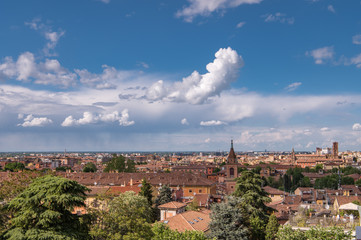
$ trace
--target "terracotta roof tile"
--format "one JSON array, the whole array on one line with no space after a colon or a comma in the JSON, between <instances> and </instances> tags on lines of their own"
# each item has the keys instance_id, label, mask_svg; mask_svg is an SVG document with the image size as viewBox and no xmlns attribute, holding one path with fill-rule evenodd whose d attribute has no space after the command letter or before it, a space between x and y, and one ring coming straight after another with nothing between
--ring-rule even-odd
<instances>
[{"instance_id":1,"label":"terracotta roof tile","mask_svg":"<svg viewBox=\"0 0 361 240\"><path fill-rule=\"evenodd\" d=\"M167 203L157 206L159 207L157 208L172 209L177 209L182 208L187 206L187 204L174 201Z\"/></svg>"},{"instance_id":2,"label":"terracotta roof tile","mask_svg":"<svg viewBox=\"0 0 361 240\"><path fill-rule=\"evenodd\" d=\"M206 232L209 228L209 224L211 220L209 214L204 213L204 212L191 211L188 211L181 213L169 218L162 221L164 223L171 229L173 230L177 230L181 232L183 232L187 230L193 230Z\"/></svg>"}]
</instances>

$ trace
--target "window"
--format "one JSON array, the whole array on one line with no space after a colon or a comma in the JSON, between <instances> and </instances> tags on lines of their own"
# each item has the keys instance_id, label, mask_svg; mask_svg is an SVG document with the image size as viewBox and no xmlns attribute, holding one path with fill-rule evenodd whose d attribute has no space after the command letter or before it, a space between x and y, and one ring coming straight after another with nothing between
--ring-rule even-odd
<instances>
[{"instance_id":1,"label":"window","mask_svg":"<svg viewBox=\"0 0 361 240\"><path fill-rule=\"evenodd\" d=\"M199 193L202 193L202 189L199 189Z\"/></svg>"},{"instance_id":2,"label":"window","mask_svg":"<svg viewBox=\"0 0 361 240\"><path fill-rule=\"evenodd\" d=\"M189 189L189 193L193 192L192 191L192 189Z\"/></svg>"}]
</instances>

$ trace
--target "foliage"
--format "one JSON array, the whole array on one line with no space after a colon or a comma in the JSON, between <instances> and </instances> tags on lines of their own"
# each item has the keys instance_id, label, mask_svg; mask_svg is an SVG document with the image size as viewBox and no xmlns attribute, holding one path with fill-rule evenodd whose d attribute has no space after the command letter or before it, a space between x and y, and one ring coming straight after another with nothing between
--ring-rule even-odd
<instances>
[{"instance_id":1,"label":"foliage","mask_svg":"<svg viewBox=\"0 0 361 240\"><path fill-rule=\"evenodd\" d=\"M61 167L57 167L55 170L57 171L66 172L67 169L71 169L69 167L59 166Z\"/></svg>"},{"instance_id":2,"label":"foliage","mask_svg":"<svg viewBox=\"0 0 361 240\"><path fill-rule=\"evenodd\" d=\"M268 240L274 240L278 231L278 229L280 225L275 215L273 213L269 218L268 225L267 223L266 230L266 234L265 239Z\"/></svg>"},{"instance_id":3,"label":"foliage","mask_svg":"<svg viewBox=\"0 0 361 240\"><path fill-rule=\"evenodd\" d=\"M147 199L149 206L152 206L153 204L152 197L153 199L153 192L151 184L144 178L142 181L142 185L141 190L140 189L139 195L145 197Z\"/></svg>"},{"instance_id":4,"label":"foliage","mask_svg":"<svg viewBox=\"0 0 361 240\"><path fill-rule=\"evenodd\" d=\"M220 240L222 239L233 240L243 240L249 239L249 234L250 234L248 226L249 224L248 219L248 215L242 206L244 205L243 200L239 197L229 196L226 200L226 202L211 205L211 212L210 216L211 220L209 227L211 230L210 236Z\"/></svg>"},{"instance_id":5,"label":"foliage","mask_svg":"<svg viewBox=\"0 0 361 240\"><path fill-rule=\"evenodd\" d=\"M87 163L83 169L83 172L96 172L97 170L97 168L95 164L91 162L90 162L88 163Z\"/></svg>"},{"instance_id":6,"label":"foliage","mask_svg":"<svg viewBox=\"0 0 361 240\"><path fill-rule=\"evenodd\" d=\"M342 176L344 177L341 177L341 185L354 185L355 183L354 179L350 177L346 176Z\"/></svg>"},{"instance_id":7,"label":"foliage","mask_svg":"<svg viewBox=\"0 0 361 240\"><path fill-rule=\"evenodd\" d=\"M197 202L194 200L192 202L187 205L186 210L189 211L197 211L199 210L199 206Z\"/></svg>"},{"instance_id":8,"label":"foliage","mask_svg":"<svg viewBox=\"0 0 361 240\"><path fill-rule=\"evenodd\" d=\"M266 183L267 185L278 189L283 188L283 180L282 176L279 177L277 181L276 181L274 177L269 176L267 179Z\"/></svg>"},{"instance_id":9,"label":"foliage","mask_svg":"<svg viewBox=\"0 0 361 240\"><path fill-rule=\"evenodd\" d=\"M4 235L5 239L15 240L20 239L81 239L89 239L88 228L86 222L86 216L80 217L72 213L74 207L80 207L84 206L85 197L85 193L88 189L76 182L63 178L49 175L35 179L22 193L11 200L7 207L9 210L14 212L14 216L11 220L10 225L10 229L6 231Z\"/></svg>"},{"instance_id":10,"label":"foliage","mask_svg":"<svg viewBox=\"0 0 361 240\"><path fill-rule=\"evenodd\" d=\"M8 170L12 172L22 170L26 169L25 168L24 164L19 162L9 162L11 163L7 163L4 168L5 171L9 171Z\"/></svg>"},{"instance_id":11,"label":"foliage","mask_svg":"<svg viewBox=\"0 0 361 240\"><path fill-rule=\"evenodd\" d=\"M343 229L342 228L334 227L323 228L321 227L313 227L309 230L303 232L299 230L294 230L289 226L284 226L279 228L276 239L281 240L306 240L331 239L344 240L348 240L352 239L351 232L351 231L345 233Z\"/></svg>"},{"instance_id":12,"label":"foliage","mask_svg":"<svg viewBox=\"0 0 361 240\"><path fill-rule=\"evenodd\" d=\"M339 175L337 174L333 174L315 180L314 188L319 189L327 188L332 189L337 189L338 187L339 179Z\"/></svg>"},{"instance_id":13,"label":"foliage","mask_svg":"<svg viewBox=\"0 0 361 240\"><path fill-rule=\"evenodd\" d=\"M341 172L345 175L357 174L361 174L361 170L353 167L352 166L348 166L344 168L341 168Z\"/></svg>"},{"instance_id":14,"label":"foliage","mask_svg":"<svg viewBox=\"0 0 361 240\"><path fill-rule=\"evenodd\" d=\"M37 171L22 171L24 172L8 173L7 175L7 179L2 181L0 185L0 203L1 201L0 208L0 234L8 228L8 224L9 218L13 214L4 206L10 201L20 193L25 190L30 183L36 178L42 175L42 173Z\"/></svg>"},{"instance_id":15,"label":"foliage","mask_svg":"<svg viewBox=\"0 0 361 240\"><path fill-rule=\"evenodd\" d=\"M189 231L181 232L183 233L174 230L168 229L170 228L166 225L162 223L157 223L153 225L152 230L154 234L154 235L151 240L163 240L167 239L176 240L206 240L207 238L204 234L203 232L197 231Z\"/></svg>"},{"instance_id":16,"label":"foliage","mask_svg":"<svg viewBox=\"0 0 361 240\"><path fill-rule=\"evenodd\" d=\"M309 177L303 177L301 181L300 182L299 186L302 187L312 187L312 184Z\"/></svg>"},{"instance_id":17,"label":"foliage","mask_svg":"<svg viewBox=\"0 0 361 240\"><path fill-rule=\"evenodd\" d=\"M104 170L104 172L114 171L123 172L135 172L135 164L133 160L129 159L125 159L125 157L121 155L117 156L115 153L112 158L107 164L107 165Z\"/></svg>"},{"instance_id":18,"label":"foliage","mask_svg":"<svg viewBox=\"0 0 361 240\"><path fill-rule=\"evenodd\" d=\"M337 174L332 174L319 179L316 179L314 186L314 188L319 189L327 188L332 189L336 189L338 188L339 180L339 175ZM354 179L353 179L350 177L346 176L342 176L341 179L341 185L350 185L355 184Z\"/></svg>"},{"instance_id":19,"label":"foliage","mask_svg":"<svg viewBox=\"0 0 361 240\"><path fill-rule=\"evenodd\" d=\"M101 210L95 210L93 213L93 220L90 233L94 240L101 240L105 239L109 240L142 239L151 239L153 234L150 223L152 219L152 210L148 203L148 201L145 197L138 195L131 191L128 191L109 201L107 209Z\"/></svg>"},{"instance_id":20,"label":"foliage","mask_svg":"<svg viewBox=\"0 0 361 240\"><path fill-rule=\"evenodd\" d=\"M361 179L358 179L355 183L356 186L360 187L361 185Z\"/></svg>"},{"instance_id":21,"label":"foliage","mask_svg":"<svg viewBox=\"0 0 361 240\"><path fill-rule=\"evenodd\" d=\"M302 173L303 169L299 167L294 167L296 168L291 168L287 170L286 175L289 177L288 182L287 189L285 185L285 187L286 191L290 191L293 192L301 185L301 181L304 177L304 175Z\"/></svg>"},{"instance_id":22,"label":"foliage","mask_svg":"<svg viewBox=\"0 0 361 240\"><path fill-rule=\"evenodd\" d=\"M156 199L155 202L156 206L158 206L172 201L172 189L167 185L162 185L162 186L159 190L159 194Z\"/></svg>"},{"instance_id":23,"label":"foliage","mask_svg":"<svg viewBox=\"0 0 361 240\"><path fill-rule=\"evenodd\" d=\"M260 175L254 173L250 171L246 171L242 173L241 177L237 178L237 181L233 195L241 198L241 205L246 211L249 216L250 229L251 233L251 239L264 239L265 235L265 228L269 217L268 212L272 212L272 209L264 205L272 200L268 197L268 193L262 188L263 184L263 180L261 179Z\"/></svg>"},{"instance_id":24,"label":"foliage","mask_svg":"<svg viewBox=\"0 0 361 240\"><path fill-rule=\"evenodd\" d=\"M255 174L260 174L260 173L262 169L260 166L256 166L253 170L252 168L252 172L257 173Z\"/></svg>"}]
</instances>

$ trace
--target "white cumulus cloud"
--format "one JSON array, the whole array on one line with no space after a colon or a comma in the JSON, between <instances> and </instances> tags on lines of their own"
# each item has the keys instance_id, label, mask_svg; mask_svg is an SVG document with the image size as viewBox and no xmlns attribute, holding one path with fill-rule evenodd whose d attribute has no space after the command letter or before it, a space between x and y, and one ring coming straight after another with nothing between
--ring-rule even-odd
<instances>
[{"instance_id":1,"label":"white cumulus cloud","mask_svg":"<svg viewBox=\"0 0 361 240\"><path fill-rule=\"evenodd\" d=\"M319 130L322 132L326 132L331 130L327 127L324 127Z\"/></svg>"},{"instance_id":2,"label":"white cumulus cloud","mask_svg":"<svg viewBox=\"0 0 361 240\"><path fill-rule=\"evenodd\" d=\"M227 123L217 120L212 120L208 121L201 121L200 124L202 126L215 126L224 125Z\"/></svg>"},{"instance_id":3,"label":"white cumulus cloud","mask_svg":"<svg viewBox=\"0 0 361 240\"><path fill-rule=\"evenodd\" d=\"M206 65L208 72L204 74L201 74L195 70L190 76L183 78L182 82L176 82L170 87L166 87L163 81L161 80L149 87L146 93L146 98L150 100L163 100L177 102L187 102L193 104L201 104L207 101L210 97L218 95L224 90L228 88L232 82L236 81L238 77L240 68L243 66L243 58L235 51L229 47L227 48L222 48L216 52L214 61Z\"/></svg>"},{"instance_id":4,"label":"white cumulus cloud","mask_svg":"<svg viewBox=\"0 0 361 240\"><path fill-rule=\"evenodd\" d=\"M63 87L67 87L75 85L77 78L76 74L69 71L61 66L59 62L55 59L47 59L43 62L36 62L33 53L29 52L25 52L18 57L17 61L15 61L10 57L6 57L2 63L0 63L0 77L7 79L15 79L21 81L29 81L33 80L35 84L52 85L58 85Z\"/></svg>"},{"instance_id":5,"label":"white cumulus cloud","mask_svg":"<svg viewBox=\"0 0 361 240\"><path fill-rule=\"evenodd\" d=\"M42 117L38 118L34 117L31 113L30 115L28 115L24 118L24 122L22 124L18 124L18 126L27 127L42 127L46 125L51 124L53 121L50 119L46 117ZM21 115L17 116L20 117L20 116Z\"/></svg>"},{"instance_id":6,"label":"white cumulus cloud","mask_svg":"<svg viewBox=\"0 0 361 240\"><path fill-rule=\"evenodd\" d=\"M229 8L234 8L239 6L243 4L257 4L261 2L263 0L189 0L187 1L191 4L189 6L185 7L181 10L179 10L176 14L177 17L183 17L185 21L190 22L192 22L194 18L198 15L204 16L208 16L212 13L218 10L223 10Z\"/></svg>"},{"instance_id":7,"label":"white cumulus cloud","mask_svg":"<svg viewBox=\"0 0 361 240\"><path fill-rule=\"evenodd\" d=\"M329 46L321 48L320 48L309 51L306 52L306 55L314 58L316 64L321 64L325 63L325 61L332 59L334 55L334 51L333 46Z\"/></svg>"},{"instance_id":8,"label":"white cumulus cloud","mask_svg":"<svg viewBox=\"0 0 361 240\"><path fill-rule=\"evenodd\" d=\"M352 126L352 130L355 131L361 131L361 124L360 123L356 123Z\"/></svg>"},{"instance_id":9,"label":"white cumulus cloud","mask_svg":"<svg viewBox=\"0 0 361 240\"><path fill-rule=\"evenodd\" d=\"M128 109L124 109L121 113L120 115L118 111L111 112L113 113L103 114L95 114L91 112L85 112L83 113L83 117L79 119L75 119L73 116L69 116L65 119L61 125L61 126L66 127L84 125L93 124L101 122L114 122L118 121L120 126L130 126L134 124L136 122L132 121L129 121L129 116Z\"/></svg>"}]
</instances>

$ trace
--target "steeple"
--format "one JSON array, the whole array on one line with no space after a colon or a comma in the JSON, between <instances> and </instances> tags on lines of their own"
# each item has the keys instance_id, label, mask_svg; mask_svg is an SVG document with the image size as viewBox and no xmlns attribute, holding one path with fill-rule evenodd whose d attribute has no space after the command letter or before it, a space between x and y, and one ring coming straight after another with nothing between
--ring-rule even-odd
<instances>
[{"instance_id":1,"label":"steeple","mask_svg":"<svg viewBox=\"0 0 361 240\"><path fill-rule=\"evenodd\" d=\"M228 157L227 158L227 162L228 164L232 164L237 163L236 155L234 151L233 144L233 140L231 140L231 146Z\"/></svg>"}]
</instances>

